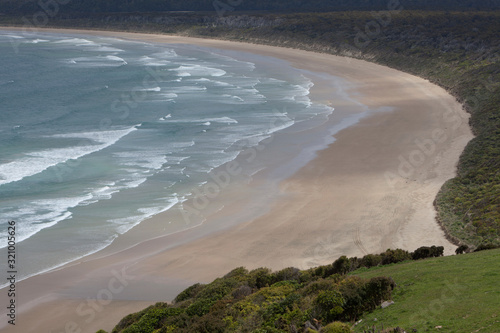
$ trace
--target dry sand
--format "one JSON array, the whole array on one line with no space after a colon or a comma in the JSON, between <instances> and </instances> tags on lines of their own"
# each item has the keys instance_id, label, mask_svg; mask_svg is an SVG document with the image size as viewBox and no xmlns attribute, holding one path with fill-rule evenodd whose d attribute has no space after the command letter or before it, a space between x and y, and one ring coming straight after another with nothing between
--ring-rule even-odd
<instances>
[{"instance_id":1,"label":"dry sand","mask_svg":"<svg viewBox=\"0 0 500 333\"><path fill-rule=\"evenodd\" d=\"M255 218L250 214L239 224L227 227L216 222L237 215L239 207L246 207L241 202L212 215L203 226L180 233L143 242L136 246L108 256L94 256L59 270L34 277L18 283L20 298L16 328L6 327L1 332L95 332L99 327L110 331L120 317L154 302L168 300L185 287L196 282L207 282L239 266L250 268L265 266L276 269L292 266L303 268L330 263L340 255L359 256L395 247L411 250L424 245L443 245L447 254L452 254L455 247L449 242L436 222L433 201L443 183L454 176L459 156L472 136L468 123L468 116L457 101L441 88L417 77L367 62L329 55L275 47L221 41L142 34L64 30L69 33L95 34L148 41L171 43L186 43L271 56L286 60L298 68L338 76L348 81L351 100L331 100L336 109L354 113L359 112L359 101L373 110L382 110L362 119L359 123L337 133L333 144L318 153L316 158L280 184L281 194L269 203L269 208L258 215L260 208L252 206ZM319 102L328 102L332 87L318 78L312 95ZM160 223L165 217L160 214L150 221ZM233 195L221 195L219 201ZM212 225L220 226L213 232Z\"/></svg>"}]
</instances>

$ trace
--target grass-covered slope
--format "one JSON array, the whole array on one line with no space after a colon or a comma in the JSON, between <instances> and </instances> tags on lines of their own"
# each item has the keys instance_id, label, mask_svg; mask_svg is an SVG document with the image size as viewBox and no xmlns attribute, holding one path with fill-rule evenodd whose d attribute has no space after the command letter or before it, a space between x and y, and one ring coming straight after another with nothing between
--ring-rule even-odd
<instances>
[{"instance_id":1,"label":"grass-covered slope","mask_svg":"<svg viewBox=\"0 0 500 333\"><path fill-rule=\"evenodd\" d=\"M496 333L500 332L500 249L455 256L429 259L415 262L407 262L394 265L357 270L353 275L365 278L369 278L382 275L391 277L395 282L397 286L392 294L395 304L385 309L380 308L364 316L362 322L356 326L356 332L362 332L370 327L393 327L398 326L402 327L408 332L448 332L469 332Z\"/></svg>"},{"instance_id":2,"label":"grass-covered slope","mask_svg":"<svg viewBox=\"0 0 500 333\"><path fill-rule=\"evenodd\" d=\"M434 332L438 328L440 332L500 332L499 281L500 273L500 249L479 252L449 257L441 257L442 249L438 248L421 248L412 253L401 250L389 250L378 255L368 255L362 258L351 258L341 257L331 264L303 271L289 268L274 273L264 267L250 272L243 268L238 268L207 285L195 284L179 294L173 304L159 303L142 311L125 317L111 332L116 333L203 332L209 333L226 332L324 332L403 332L394 329L398 327L410 332ZM381 302L393 300L394 305L381 309ZM433 256L437 258L423 259L416 258Z\"/></svg>"}]
</instances>

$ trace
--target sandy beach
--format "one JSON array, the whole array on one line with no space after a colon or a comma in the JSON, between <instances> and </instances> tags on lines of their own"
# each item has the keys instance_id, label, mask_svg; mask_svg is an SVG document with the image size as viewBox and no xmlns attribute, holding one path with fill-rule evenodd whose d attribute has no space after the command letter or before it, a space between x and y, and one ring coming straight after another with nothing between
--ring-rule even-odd
<instances>
[{"instance_id":1,"label":"sandy beach","mask_svg":"<svg viewBox=\"0 0 500 333\"><path fill-rule=\"evenodd\" d=\"M269 46L172 36L96 31L66 30L44 30L61 33L98 35L160 43L191 44L230 51L237 51L279 58L297 68L316 73L311 97L318 102L332 104L338 112L354 115L366 111L360 106L365 106L371 111L357 123L334 134L335 141L317 153L313 160L279 183L279 193L268 197L259 191L259 182L266 182L272 171L281 172L278 166L269 166L267 174L257 175L247 187L229 185L212 203L215 208L206 214L207 220L203 225L182 232L145 241L142 235L154 233L154 227L160 227L166 216L160 214L135 228L106 250L56 270L17 283L19 293L16 326L5 325L6 311L1 310L0 332L95 332L99 329L111 330L123 316L159 301L169 301L186 287L197 282L208 282L242 265L250 269L266 266L275 270L291 266L303 269L331 262L342 255L355 256L381 252L389 248L400 248L412 251L421 246L444 245L446 255L452 255L456 247L448 241L435 219L434 200L443 183L454 176L459 157L468 141L473 137L468 124L468 115L459 103L443 89L423 79L369 62L330 55ZM334 94L330 81L321 78L323 72L344 79L349 99ZM335 114L317 133L302 133L303 137L325 136L333 131ZM290 133L272 144L279 147L279 140L298 140ZM2 294L2 310L8 299Z\"/></svg>"}]
</instances>

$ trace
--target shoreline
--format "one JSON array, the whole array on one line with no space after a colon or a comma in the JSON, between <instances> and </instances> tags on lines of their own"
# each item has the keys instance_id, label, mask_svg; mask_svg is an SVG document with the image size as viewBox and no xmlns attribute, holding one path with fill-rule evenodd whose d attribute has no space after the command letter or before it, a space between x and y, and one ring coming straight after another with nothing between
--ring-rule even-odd
<instances>
[{"instance_id":1,"label":"shoreline","mask_svg":"<svg viewBox=\"0 0 500 333\"><path fill-rule=\"evenodd\" d=\"M118 315L114 306L121 300L136 302L144 300L146 294L158 297L154 292L175 285L168 293L173 294L196 282L207 282L241 265L251 268L266 266L276 269L292 266L303 268L329 263L340 255L357 256L385 250L388 246L413 250L422 245L444 245L448 255L454 248L446 239L435 218L433 201L442 183L454 175L459 155L472 136L467 123L468 116L454 99L442 89L422 79L385 67L363 61L304 51L252 44L162 35L59 29L54 29L49 32L96 35L144 41L187 44L266 55L287 61L294 67L317 73L326 73L346 79L357 92L356 99L373 110L382 110L360 120L356 125L347 127L335 135L335 142L317 153L314 159L279 185L284 195L271 203L269 211L259 217L249 216L238 224L207 234L186 231L141 243L129 249L104 257L95 255L52 272L33 277L20 283L20 290L39 290L41 285L51 286L41 297L53 296L59 300L50 302L62 312L46 322L47 329L68 319L83 321L75 310L89 294L93 297L119 272L131 277L126 289L113 297L113 301L98 313L99 317L81 329L91 332L100 328L109 329L116 324L106 319L106 314ZM43 301L34 301L28 313L35 318L44 316ZM329 85L314 86L310 93L315 101L328 94ZM347 101L337 101L336 109L352 107ZM121 302L121 311L133 312L140 304L125 309ZM36 331L39 325L24 328L23 332ZM223 219L225 213L216 214L210 219ZM233 208L225 217L230 218L237 208ZM154 217L162 220L161 214Z\"/></svg>"}]
</instances>

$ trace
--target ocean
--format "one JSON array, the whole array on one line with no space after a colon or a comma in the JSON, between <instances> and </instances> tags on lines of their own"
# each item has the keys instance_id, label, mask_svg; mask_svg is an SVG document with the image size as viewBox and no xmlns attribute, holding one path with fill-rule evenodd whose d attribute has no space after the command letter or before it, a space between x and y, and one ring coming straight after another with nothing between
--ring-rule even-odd
<instances>
[{"instance_id":1,"label":"ocean","mask_svg":"<svg viewBox=\"0 0 500 333\"><path fill-rule=\"evenodd\" d=\"M13 31L1 31L0 36L0 242L1 255L6 255L8 221L16 221L16 246L22 254L18 260L20 279L46 271L103 249L139 223L147 223L149 217L172 209L178 209L193 193L193 189L208 182L212 170L234 160L245 149L256 146L276 133L300 124L310 123L310 127L322 125L334 111L332 107L311 102L310 93L313 83L305 74L283 61L265 59L253 62L244 57L233 56L210 49L189 45L157 44L94 36L46 33L24 34Z\"/></svg>"}]
</instances>

